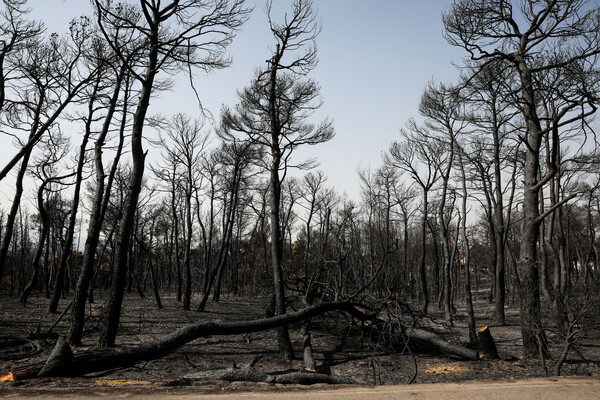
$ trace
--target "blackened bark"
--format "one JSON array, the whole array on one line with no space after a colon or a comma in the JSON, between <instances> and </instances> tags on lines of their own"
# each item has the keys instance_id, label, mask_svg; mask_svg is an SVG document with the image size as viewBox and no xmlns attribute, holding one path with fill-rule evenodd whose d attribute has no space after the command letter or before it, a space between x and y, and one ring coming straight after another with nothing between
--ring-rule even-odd
<instances>
[{"instance_id":1,"label":"blackened bark","mask_svg":"<svg viewBox=\"0 0 600 400\"><path fill-rule=\"evenodd\" d=\"M125 72L125 66L123 66L120 73L117 77L114 90L101 132L95 143L94 150L96 177L96 184L88 228L87 238L85 243L81 270L74 293L70 327L66 342L72 345L77 345L81 344L85 315L85 307L88 296L88 291L92 279L96 253L108 198L122 149L123 143L123 131L126 118L128 89L125 89L123 117L121 124L120 140L107 185L108 190L105 195L105 173L102 158L103 148L116 107L118 98Z\"/></svg>"},{"instance_id":2,"label":"blackened bark","mask_svg":"<svg viewBox=\"0 0 600 400\"><path fill-rule=\"evenodd\" d=\"M538 179L539 157L542 135L539 119L537 113L531 73L523 58L517 58L515 62L521 79L521 90L523 103L523 111L528 131L526 157L523 173L524 174L523 219L520 254L518 263L521 281L521 329L526 357L534 358L542 355L538 349L542 348L542 353L547 353L547 344L541 324L540 307L540 296L539 273L537 259L537 246L540 224Z\"/></svg>"},{"instance_id":3,"label":"blackened bark","mask_svg":"<svg viewBox=\"0 0 600 400\"><path fill-rule=\"evenodd\" d=\"M486 326L480 329L477 333L480 345L481 350L484 358L497 360L499 357L496 346L490 331L489 328Z\"/></svg>"},{"instance_id":4,"label":"blackened bark","mask_svg":"<svg viewBox=\"0 0 600 400\"><path fill-rule=\"evenodd\" d=\"M468 238L466 230L467 204L468 197L466 171L464 167L462 149L458 147L459 156L458 159L461 172L462 190L462 201L461 208L462 212L461 227L461 235L463 242L464 249L463 252L464 282L465 299L467 311L467 316L469 340L471 344L476 344L478 341L476 330L474 310L472 297L471 286L470 261L471 255Z\"/></svg>"},{"instance_id":5,"label":"blackened bark","mask_svg":"<svg viewBox=\"0 0 600 400\"><path fill-rule=\"evenodd\" d=\"M184 254L183 267L184 265L183 284L183 310L190 310L192 291L191 255L192 225L192 217L191 202L192 190L190 186L186 190L185 219L186 225ZM192 182L191 170L188 177L188 183L191 187ZM191 166L189 166L190 170Z\"/></svg>"},{"instance_id":6,"label":"blackened bark","mask_svg":"<svg viewBox=\"0 0 600 400\"><path fill-rule=\"evenodd\" d=\"M447 196L448 184L454 157L455 144L453 131L450 131L450 153L448 159L446 168L441 175L443 183L440 203L438 207L438 213L443 253L443 280L444 284L443 293L443 301L446 321L449 326L453 327L453 321L451 295L452 288L451 271L451 266L453 259L451 255L449 239L449 227L445 217L445 209Z\"/></svg>"},{"instance_id":7,"label":"blackened bark","mask_svg":"<svg viewBox=\"0 0 600 400\"><path fill-rule=\"evenodd\" d=\"M23 180L27 169L33 145L30 147L24 147L21 151L25 150L22 155L22 163L16 178L15 187L15 193L9 214L8 214L3 237L0 246L0 284L4 274L5 265L13 233L15 220L18 212L23 191ZM37 132L40 124L40 120L41 108L45 100L44 94L40 93L36 108L33 122L29 137L29 141L33 140L39 132Z\"/></svg>"},{"instance_id":8,"label":"blackened bark","mask_svg":"<svg viewBox=\"0 0 600 400\"><path fill-rule=\"evenodd\" d=\"M502 183L500 156L500 145L499 131L497 119L497 113L495 107L495 103L493 103L492 117L493 119L493 139L494 143L493 147L494 173L494 195L495 197L493 215L493 223L495 246L495 268L494 319L498 325L505 325L505 314L504 310L505 304L505 294L506 290L505 286L505 245L504 247L506 229L504 224Z\"/></svg>"},{"instance_id":9,"label":"blackened bark","mask_svg":"<svg viewBox=\"0 0 600 400\"><path fill-rule=\"evenodd\" d=\"M423 210L421 224L421 248L419 268L419 273L420 285L422 300L422 312L427 315L428 309L429 302L427 282L426 269L426 229L428 213L428 193L426 188L423 188Z\"/></svg>"},{"instance_id":10,"label":"blackened bark","mask_svg":"<svg viewBox=\"0 0 600 400\"><path fill-rule=\"evenodd\" d=\"M98 343L98 347L114 347L118 329L127 273L127 257L128 247L133 229L135 215L143 177L146 156L142 146L142 137L145 118L149 104L155 76L157 72L158 48L158 21L151 25L150 46L150 53L138 103L133 119L131 142L133 167L130 180L129 189L125 202L120 225L115 264L113 271L113 278L102 327Z\"/></svg>"},{"instance_id":11,"label":"blackened bark","mask_svg":"<svg viewBox=\"0 0 600 400\"><path fill-rule=\"evenodd\" d=\"M283 247L281 230L280 215L281 189L281 181L279 175L279 170L281 163L281 151L279 145L281 130L277 113L276 102L276 92L277 70L281 57L279 44L271 62L269 89L269 109L271 136L271 154L272 160L270 174L270 195L269 199L271 226L271 264L274 280L274 288L276 311L276 315L284 315L286 310L282 264ZM280 356L284 359L289 360L293 358L294 354L287 326L283 325L278 330L277 334L280 351Z\"/></svg>"}]
</instances>

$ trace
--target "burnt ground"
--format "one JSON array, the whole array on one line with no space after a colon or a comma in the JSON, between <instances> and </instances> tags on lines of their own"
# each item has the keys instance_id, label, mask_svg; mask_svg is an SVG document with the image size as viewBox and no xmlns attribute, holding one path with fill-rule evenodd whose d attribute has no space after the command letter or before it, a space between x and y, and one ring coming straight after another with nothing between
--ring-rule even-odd
<instances>
[{"instance_id":1,"label":"burnt ground","mask_svg":"<svg viewBox=\"0 0 600 400\"><path fill-rule=\"evenodd\" d=\"M362 385L387 385L408 383L417 371L414 383L463 382L467 381L512 380L546 376L542 361L522 358L518 309L507 308L507 326L489 326L502 360L463 361L422 347L413 349L414 359L401 345L389 346L374 331L362 329L361 324L341 314L332 314L313 319L312 337L316 361L321 371L335 376L350 377ZM182 379L185 374L245 364L260 355L256 368L268 373L277 374L301 370L303 366L301 358L286 362L279 359L275 331L265 331L251 334L201 338L186 345L167 357L128 368L104 372L77 378L40 379L12 382L0 382L0 395L14 393L39 393L54 388L80 390L87 387L91 391L109 389L140 393L193 389L208 393L232 390L277 390L284 386L261 383L231 383ZM266 299L258 297L246 298L226 297L218 304L209 302L205 312L184 311L173 296L163 296L163 310L157 310L152 297L141 299L131 293L126 298L117 345L123 346L155 339L197 319L228 321L263 318ZM6 342L6 337L27 337L31 332L47 330L59 316L46 314L48 299L33 296L25 309L16 298L2 295L0 299L0 372L44 361L55 345L56 337L34 340L40 345L39 353L32 356L33 346ZM561 373L570 376L600 376L600 331L588 328L585 337L579 339L575 351L571 351ZM464 342L466 329L465 312L459 308L455 321L457 325L451 332L443 326L441 312L429 325L450 340ZM90 307L82 349L94 347L98 333L99 316L102 298ZM475 303L478 328L491 323L492 305L482 299ZM548 334L553 359L546 361L550 374L561 350L562 340L549 330ZM301 357L300 326L291 326L290 331L297 355ZM70 316L68 312L51 332L66 335ZM61 300L59 309L64 309L69 301Z\"/></svg>"}]
</instances>

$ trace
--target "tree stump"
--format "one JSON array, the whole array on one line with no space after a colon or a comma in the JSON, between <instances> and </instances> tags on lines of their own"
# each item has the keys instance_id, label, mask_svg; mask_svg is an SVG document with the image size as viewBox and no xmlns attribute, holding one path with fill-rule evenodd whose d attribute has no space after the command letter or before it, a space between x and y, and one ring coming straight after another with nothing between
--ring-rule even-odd
<instances>
[{"instance_id":1,"label":"tree stump","mask_svg":"<svg viewBox=\"0 0 600 400\"><path fill-rule=\"evenodd\" d=\"M496 360L500 358L499 357L496 346L490 331L488 327L484 325L477 333L480 345L483 358L488 359L492 359Z\"/></svg>"}]
</instances>

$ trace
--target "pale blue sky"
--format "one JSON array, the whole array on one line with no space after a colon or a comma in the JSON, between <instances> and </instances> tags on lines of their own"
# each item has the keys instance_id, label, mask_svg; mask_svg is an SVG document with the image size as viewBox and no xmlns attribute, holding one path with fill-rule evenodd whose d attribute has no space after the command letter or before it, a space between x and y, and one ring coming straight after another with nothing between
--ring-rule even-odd
<instances>
[{"instance_id":1,"label":"pale blue sky","mask_svg":"<svg viewBox=\"0 0 600 400\"><path fill-rule=\"evenodd\" d=\"M329 178L330 185L358 200L357 167L379 166L381 154L398 135L399 130L410 117L417 116L417 109L422 90L430 79L447 82L456 80L458 73L451 63L452 59L458 62L463 53L447 44L442 35L441 13L451 4L450 0L396 1L322 0L314 3L318 9L323 28L318 40L319 64L310 76L321 84L324 105L316 118L328 117L333 120L337 135L333 140L297 154L298 158L305 158L307 154L320 160L320 167ZM255 66L262 65L270 57L269 47L273 44L265 17L263 1L254 1L255 9L250 20L238 35L229 52L233 57L233 67L204 76L198 73L196 84L203 104L218 118L221 104L233 105L236 101L236 91L250 82ZM44 21L50 31L63 32L71 18L89 12L90 6L87 0L29 0L33 16ZM152 103L150 113L172 114L178 112L197 113L197 106L193 94L184 81ZM5 138L0 138L0 164L4 165L15 150ZM12 193L8 178L0 183L0 201L5 208ZM275 0L276 15L289 8L290 0ZM159 150L149 149L157 155ZM73 147L79 141L75 137Z\"/></svg>"}]
</instances>

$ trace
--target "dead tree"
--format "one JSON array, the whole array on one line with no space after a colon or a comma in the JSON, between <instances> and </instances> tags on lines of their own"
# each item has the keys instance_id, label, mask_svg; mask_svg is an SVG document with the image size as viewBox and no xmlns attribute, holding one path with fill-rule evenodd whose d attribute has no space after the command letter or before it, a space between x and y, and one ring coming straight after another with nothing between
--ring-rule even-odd
<instances>
[{"instance_id":1,"label":"dead tree","mask_svg":"<svg viewBox=\"0 0 600 400\"><path fill-rule=\"evenodd\" d=\"M507 264L506 239L508 232L505 219L508 214L505 200L506 192L505 185L507 160L515 149L519 126L511 127L516 115L518 115L517 100L514 95L515 77L510 73L510 69L505 61L500 60L496 62L488 63L473 77L467 76L461 99L472 106L466 116L475 130L474 140L477 144L478 151L471 155L469 151L463 151L464 160L475 166L481 183L481 188L486 198L486 204L492 208L486 211L491 239L491 248L494 259L493 278L494 317L497 324L504 325L505 321L506 265ZM478 63L472 68L479 68ZM464 145L468 148L468 142Z\"/></svg>"},{"instance_id":2,"label":"dead tree","mask_svg":"<svg viewBox=\"0 0 600 400\"><path fill-rule=\"evenodd\" d=\"M456 157L457 137L463 133L467 124L463 116L462 104L454 88L443 84L436 85L431 82L423 93L419 107L420 113L426 118L425 125L429 130L438 146L442 146L443 150L438 153L447 152L446 156L433 158L436 167L442 182L438 211L438 215L443 255L443 300L446 320L449 325L453 325L451 294L452 292L451 267L454 262L451 252L451 240L450 223L454 206L447 204L450 179Z\"/></svg>"},{"instance_id":3,"label":"dead tree","mask_svg":"<svg viewBox=\"0 0 600 400\"><path fill-rule=\"evenodd\" d=\"M365 314L363 308L349 302L331 302L318 304L295 312L257 320L229 322L213 322L201 321L182 327L158 340L153 342L146 342L136 346L105 348L89 350L74 355L64 339L59 339L49 359L44 363L28 367L24 370L12 371L14 379L25 379L44 376L81 376L89 373L124 367L132 366L141 361L148 361L164 357L187 343L202 337L218 335L231 335L242 334L278 328L283 325L287 325L300 322L307 318L334 311L344 311L361 320L367 320L376 319L373 315ZM43 370L44 364L48 366Z\"/></svg>"},{"instance_id":4,"label":"dead tree","mask_svg":"<svg viewBox=\"0 0 600 400\"><path fill-rule=\"evenodd\" d=\"M225 108L223 114L223 125L233 134L237 133L247 135L252 141L265 147L269 152L269 160L266 167L270 174L270 190L269 203L271 222L271 266L273 275L276 310L276 315L283 315L286 311L283 274L282 270L283 246L283 236L281 220L281 189L293 149L301 145L322 143L332 138L334 133L330 120L317 125L311 124L307 120L311 113L320 107L318 84L310 79L303 79L317 64L315 41L320 29L311 0L297 0L293 2L291 15L286 15L282 23L274 22L271 15L271 2L266 3L270 28L276 43L267 68L258 72L250 86L239 93L240 102L233 110ZM293 350L287 329L284 325L278 331L281 357L288 359L293 358Z\"/></svg>"},{"instance_id":5,"label":"dead tree","mask_svg":"<svg viewBox=\"0 0 600 400\"><path fill-rule=\"evenodd\" d=\"M443 16L446 31L445 35L449 43L466 50L472 61L481 62L481 67L503 59L510 65L511 73L518 82L517 88L522 116L526 125L527 136L520 138L525 145L526 158L523 173L523 221L519 265L521 285L521 327L526 357L535 357L547 351L545 337L541 322L539 273L537 247L540 226L544 218L566 201L561 201L540 215L539 206L539 192L557 172L551 170L544 176L539 176L541 144L545 134L540 115L540 75L552 70L565 69L575 73L570 74L572 84L568 93L562 93L568 103L557 114L569 115L562 125L585 119L595 112L599 89L596 81L584 78L598 73L598 56L600 52L600 7L588 7L589 0L559 0L548 2L525 0L516 8L509 0L488 0L475 2L467 0L456 0Z\"/></svg>"},{"instance_id":6,"label":"dead tree","mask_svg":"<svg viewBox=\"0 0 600 400\"><path fill-rule=\"evenodd\" d=\"M426 233L427 221L429 213L429 194L439 177L438 170L435 166L434 158L438 158L438 154L432 153L433 148L429 146L426 139L429 135L423 135L421 131L425 128L420 127L412 120L408 126L409 131L403 130L401 132L405 139L405 142L395 142L390 146L389 154L385 156L385 161L393 167L397 168L409 175L422 191L423 200L422 209L422 215L420 227L421 235L421 244L419 268L418 272L420 284L423 313L427 313L429 302L426 268ZM424 173L419 164L425 164Z\"/></svg>"},{"instance_id":7,"label":"dead tree","mask_svg":"<svg viewBox=\"0 0 600 400\"><path fill-rule=\"evenodd\" d=\"M64 276L72 255L72 250L75 230L80 200L81 187L84 179L83 172L87 159L87 145L92 133L92 123L95 117L97 102L98 98L101 94L102 88L104 84L102 74L97 73L93 82L90 86L89 91L86 95L88 101L87 114L81 117L84 123L83 135L79 150L77 161L73 194L70 213L68 221L66 236L63 246L59 265L57 271L53 295L48 310L51 313L56 313L59 300L62 295L64 282Z\"/></svg>"},{"instance_id":8,"label":"dead tree","mask_svg":"<svg viewBox=\"0 0 600 400\"><path fill-rule=\"evenodd\" d=\"M67 142L64 137L60 136L56 137L49 135L49 140L45 141L42 153L38 158L35 169L32 173L36 178L42 180L37 192L37 202L40 224L40 229L38 243L35 255L32 263L33 271L30 281L24 289L21 295L20 301L25 305L27 303L29 296L38 283L38 279L40 272L43 253L44 248L48 246L46 242L48 238L50 229L50 218L46 209L48 186L55 182L74 176L74 172L63 176L56 176L56 164L62 161L69 149Z\"/></svg>"},{"instance_id":9,"label":"dead tree","mask_svg":"<svg viewBox=\"0 0 600 400\"><path fill-rule=\"evenodd\" d=\"M213 301L219 302L223 276L231 250L235 223L239 224L238 211L241 207L241 197L249 182L252 164L260 158L260 153L251 141L240 141L232 140L221 143L218 157L221 173L221 183L223 191L223 205L222 210L223 216L222 235L215 268L210 277L209 286L203 296L201 305L203 309L212 286L213 292Z\"/></svg>"},{"instance_id":10,"label":"dead tree","mask_svg":"<svg viewBox=\"0 0 600 400\"><path fill-rule=\"evenodd\" d=\"M77 34L78 29L84 29L80 26L75 24L70 38L52 37L45 40L31 40L18 46L18 50L10 53L11 69L19 74L19 79L15 79L11 84L11 91L17 93L20 99L4 98L5 118L3 130L15 136L20 132L27 132L27 142L19 143L20 149L0 172L1 181L20 160L21 165L17 174L14 198L6 221L4 235L0 244L0 281L2 277L14 226L23 191L23 181L34 146L48 131L94 75L95 71L82 69L80 64L83 48L87 43L86 33Z\"/></svg>"},{"instance_id":11,"label":"dead tree","mask_svg":"<svg viewBox=\"0 0 600 400\"><path fill-rule=\"evenodd\" d=\"M80 345L85 315L85 306L88 299L88 292L93 276L93 272L99 240L112 186L122 152L124 141L125 126L128 118L127 114L130 91L129 77L126 73L127 67L125 63L113 65L112 71L108 72L106 78L113 79L113 91L109 98L102 126L94 145L95 185L82 262L82 269L78 278L73 297L73 303L70 328L67 340L71 345ZM107 174L103 160L103 150L119 104L118 98L123 91L123 98L121 106L122 115L119 125L119 138L112 166ZM106 46L99 46L98 50L107 52Z\"/></svg>"},{"instance_id":12,"label":"dead tree","mask_svg":"<svg viewBox=\"0 0 600 400\"><path fill-rule=\"evenodd\" d=\"M102 347L114 346L118 328L127 272L127 254L134 223L134 218L145 168L145 154L142 144L144 126L152 92L156 90L155 83L158 72L162 70L173 74L183 65L187 68L197 67L207 71L228 66L228 60L222 55L232 40L235 32L246 20L250 10L244 7L244 0L215 0L205 3L188 0L184 1L174 1L163 4L159 2L147 0L140 0L139 7L127 4L119 8L113 8L109 0L94 0L98 25L106 41L121 60L126 61L128 56L121 49L132 43L123 43L111 34L110 28L130 30L140 39L133 42L144 44L134 50L140 54L140 62L145 66L138 68L134 65L129 65L129 71L140 85L140 94L133 118L131 136L131 146L133 167L127 195L120 224L116 257L112 285L102 329L98 344Z\"/></svg>"},{"instance_id":13,"label":"dead tree","mask_svg":"<svg viewBox=\"0 0 600 400\"><path fill-rule=\"evenodd\" d=\"M171 120L159 123L158 127L161 131L159 140L167 168L172 171L171 182L172 196L175 196L175 182L181 189L180 191L183 195L184 223L183 260L183 310L189 310L192 292L191 257L191 246L193 234L193 221L192 198L195 191L201 183L199 170L200 158L208 139L208 135L202 133L203 123L198 119L193 120L188 116L181 114L176 114ZM176 210L173 210L175 224L177 221ZM155 170L159 172L160 168Z\"/></svg>"},{"instance_id":14,"label":"dead tree","mask_svg":"<svg viewBox=\"0 0 600 400\"><path fill-rule=\"evenodd\" d=\"M65 339L60 337L54 349L46 362L2 373L2 377L9 375L14 381L39 377L80 376L91 373L132 366L139 362L158 359L168 355L185 344L202 337L224 335L236 335L278 328L283 325L299 323L309 318L335 311L345 312L362 321L381 322L374 313L366 312L364 307L354 303L344 301L317 304L292 313L256 320L229 322L215 322L201 321L182 327L155 341L132 346L92 349L73 354ZM481 358L477 352L446 341L436 334L419 328L411 328L402 329L406 335L429 343L442 351L467 360L475 360Z\"/></svg>"}]
</instances>

